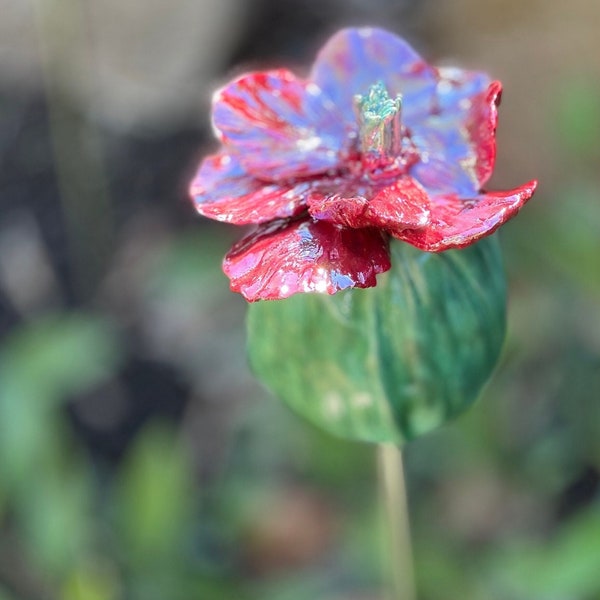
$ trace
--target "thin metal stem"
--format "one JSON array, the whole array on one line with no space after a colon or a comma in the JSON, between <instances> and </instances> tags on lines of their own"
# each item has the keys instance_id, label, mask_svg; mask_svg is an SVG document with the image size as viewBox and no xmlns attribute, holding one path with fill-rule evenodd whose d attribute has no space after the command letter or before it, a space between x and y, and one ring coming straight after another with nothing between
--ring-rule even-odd
<instances>
[{"instance_id":1,"label":"thin metal stem","mask_svg":"<svg viewBox=\"0 0 600 600\"><path fill-rule=\"evenodd\" d=\"M384 534L387 538L386 543L386 560L391 593L390 600L416 600L416 591L414 577L414 568L405 480L401 451L394 445L381 443L378 447L378 459L380 492L385 518Z\"/></svg>"}]
</instances>

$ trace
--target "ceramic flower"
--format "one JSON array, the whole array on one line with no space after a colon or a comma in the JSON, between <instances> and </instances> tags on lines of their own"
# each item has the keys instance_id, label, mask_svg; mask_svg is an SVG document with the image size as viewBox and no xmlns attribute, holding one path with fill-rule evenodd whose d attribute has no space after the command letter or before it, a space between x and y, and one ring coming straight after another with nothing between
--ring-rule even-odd
<instances>
[{"instance_id":1,"label":"ceramic flower","mask_svg":"<svg viewBox=\"0 0 600 600\"><path fill-rule=\"evenodd\" d=\"M492 172L496 153L495 132L502 85L482 73L429 66L405 41L381 29L344 29L332 37L321 50L307 78L301 78L285 69L245 74L214 93L212 122L223 148L203 161L190 187L198 211L205 216L237 225L256 224L255 229L231 249L223 263L233 291L241 292L248 301L284 298L298 292L334 292L353 287L376 286L376 275L390 269L389 242L392 236L429 253L468 246L493 232L517 213L536 188L535 180L510 191L483 191Z\"/></svg>"}]
</instances>

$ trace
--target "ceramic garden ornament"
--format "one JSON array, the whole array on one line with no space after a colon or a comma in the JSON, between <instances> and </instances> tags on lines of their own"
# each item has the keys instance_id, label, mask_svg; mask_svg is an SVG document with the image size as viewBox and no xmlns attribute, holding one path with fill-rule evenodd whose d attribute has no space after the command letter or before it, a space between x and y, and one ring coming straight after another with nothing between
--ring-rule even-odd
<instances>
[{"instance_id":1,"label":"ceramic garden ornament","mask_svg":"<svg viewBox=\"0 0 600 600\"><path fill-rule=\"evenodd\" d=\"M249 356L257 375L292 407L331 432L354 439L401 442L437 426L472 403L496 364L504 335L505 285L498 243L490 234L515 215L534 192L535 180L508 191L485 191L496 157L495 131L502 86L484 73L429 66L405 41L379 28L342 29L325 44L305 79L285 69L245 74L214 93L213 126L223 147L203 161L190 187L197 210L204 216L234 224L256 226L226 255L223 266L232 288L253 303L249 315Z\"/></svg>"}]
</instances>

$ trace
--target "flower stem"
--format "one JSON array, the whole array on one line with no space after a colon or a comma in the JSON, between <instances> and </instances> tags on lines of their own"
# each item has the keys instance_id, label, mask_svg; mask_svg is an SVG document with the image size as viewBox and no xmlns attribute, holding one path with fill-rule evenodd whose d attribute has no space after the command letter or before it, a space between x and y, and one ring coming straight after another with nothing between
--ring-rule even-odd
<instances>
[{"instance_id":1,"label":"flower stem","mask_svg":"<svg viewBox=\"0 0 600 600\"><path fill-rule=\"evenodd\" d=\"M381 443L378 448L379 483L381 499L384 515L384 534L387 538L386 549L388 579L390 583L390 591L389 600L416 600L416 592L414 578L414 569L405 481L401 451L394 445Z\"/></svg>"}]
</instances>

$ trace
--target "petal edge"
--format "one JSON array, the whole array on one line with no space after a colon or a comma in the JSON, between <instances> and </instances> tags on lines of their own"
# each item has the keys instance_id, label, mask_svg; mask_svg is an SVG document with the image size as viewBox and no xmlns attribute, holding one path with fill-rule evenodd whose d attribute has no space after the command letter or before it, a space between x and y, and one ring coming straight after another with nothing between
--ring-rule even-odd
<instances>
[{"instance_id":1,"label":"petal edge","mask_svg":"<svg viewBox=\"0 0 600 600\"><path fill-rule=\"evenodd\" d=\"M308 182L284 185L266 183L247 175L237 159L222 152L206 157L202 162L190 186L190 194L199 213L206 217L220 221L238 225L263 223L278 218L290 217L302 211L305 205L305 196L311 186Z\"/></svg>"},{"instance_id":2,"label":"petal edge","mask_svg":"<svg viewBox=\"0 0 600 600\"><path fill-rule=\"evenodd\" d=\"M392 235L424 251L437 252L455 248L463 248L492 233L515 215L532 196L537 186L538 181L534 180L513 190L482 193L477 199L464 200L455 195L435 198L432 202L431 221L428 226L420 230L406 230Z\"/></svg>"}]
</instances>

